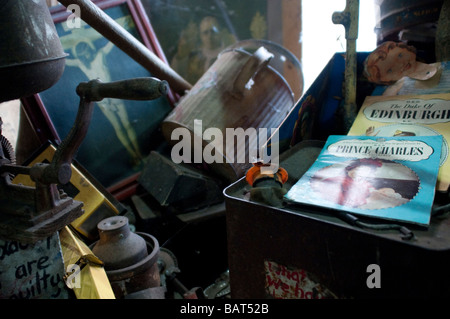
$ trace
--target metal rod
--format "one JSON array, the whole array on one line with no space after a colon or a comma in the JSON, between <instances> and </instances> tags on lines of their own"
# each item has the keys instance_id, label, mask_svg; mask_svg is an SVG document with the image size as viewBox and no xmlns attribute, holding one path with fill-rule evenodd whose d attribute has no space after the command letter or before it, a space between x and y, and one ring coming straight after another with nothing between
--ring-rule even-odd
<instances>
[{"instance_id":1,"label":"metal rod","mask_svg":"<svg viewBox=\"0 0 450 319\"><path fill-rule=\"evenodd\" d=\"M357 114L356 98L357 80L357 63L356 42L358 35L359 4L359 0L347 0L345 10L342 12L335 12L332 16L332 20L334 24L342 24L345 28L346 47L345 70L345 74L344 78L345 82L344 119L344 129L349 130Z\"/></svg>"},{"instance_id":2,"label":"metal rod","mask_svg":"<svg viewBox=\"0 0 450 319\"><path fill-rule=\"evenodd\" d=\"M167 81L174 90L181 95L184 95L185 91L191 89L193 86L184 79L144 45L91 1L89 0L60 0L59 2L67 7L74 4L80 6L80 18L110 41L149 71L153 76Z\"/></svg>"}]
</instances>

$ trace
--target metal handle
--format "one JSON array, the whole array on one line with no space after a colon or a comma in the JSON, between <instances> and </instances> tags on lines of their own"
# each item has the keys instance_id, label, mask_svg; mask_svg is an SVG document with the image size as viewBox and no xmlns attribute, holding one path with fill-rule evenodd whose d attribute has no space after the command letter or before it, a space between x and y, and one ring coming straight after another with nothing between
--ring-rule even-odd
<instances>
[{"instance_id":1,"label":"metal handle","mask_svg":"<svg viewBox=\"0 0 450 319\"><path fill-rule=\"evenodd\" d=\"M193 86L189 83L138 40L90 0L59 0L60 3L67 7L73 4L80 6L80 18L110 41L149 71L154 76L168 81L173 89L182 95Z\"/></svg>"},{"instance_id":2,"label":"metal handle","mask_svg":"<svg viewBox=\"0 0 450 319\"><path fill-rule=\"evenodd\" d=\"M137 78L115 82L103 83L99 79L80 83L77 87L76 91L80 98L80 104L74 124L66 137L61 143L57 149L50 164L44 163L35 164L30 171L30 175L33 180L46 185L51 184L65 184L69 182L72 174L71 167L72 160L87 133L91 121L95 101L99 101L106 97L136 100L145 100L154 99L161 96L165 92L167 92L167 82L154 78Z\"/></svg>"},{"instance_id":3,"label":"metal handle","mask_svg":"<svg viewBox=\"0 0 450 319\"><path fill-rule=\"evenodd\" d=\"M263 47L260 47L247 61L240 71L237 77L234 82L233 88L233 92L232 92L235 97L242 98L246 88L247 83L264 67L267 66L270 60L275 56Z\"/></svg>"},{"instance_id":4,"label":"metal handle","mask_svg":"<svg viewBox=\"0 0 450 319\"><path fill-rule=\"evenodd\" d=\"M158 79L151 77L146 77L144 78L137 78L105 83L98 79L87 82L80 83L77 88L77 93L80 97L84 97L86 100L95 102L100 101L105 98L113 98L131 100L152 100L160 97L168 93L168 85L167 81Z\"/></svg>"}]
</instances>

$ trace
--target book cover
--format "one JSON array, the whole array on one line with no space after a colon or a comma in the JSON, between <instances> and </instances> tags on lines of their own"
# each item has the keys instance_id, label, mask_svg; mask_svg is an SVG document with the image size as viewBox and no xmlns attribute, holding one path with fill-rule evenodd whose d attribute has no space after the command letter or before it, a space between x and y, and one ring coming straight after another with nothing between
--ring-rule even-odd
<instances>
[{"instance_id":1,"label":"book cover","mask_svg":"<svg viewBox=\"0 0 450 319\"><path fill-rule=\"evenodd\" d=\"M401 136L418 136L443 135L443 142L437 182L436 190L442 192L448 192L450 183L450 160L448 159L450 135L450 93L443 94L411 95L381 96L367 96L363 103L355 120L347 135L356 136L362 135L382 137Z\"/></svg>"},{"instance_id":2,"label":"book cover","mask_svg":"<svg viewBox=\"0 0 450 319\"><path fill-rule=\"evenodd\" d=\"M425 226L429 224L434 197L442 145L442 135L424 136L381 137L364 136L330 135L317 159L304 175L291 188L285 196L286 201L318 206L378 218L401 221Z\"/></svg>"}]
</instances>

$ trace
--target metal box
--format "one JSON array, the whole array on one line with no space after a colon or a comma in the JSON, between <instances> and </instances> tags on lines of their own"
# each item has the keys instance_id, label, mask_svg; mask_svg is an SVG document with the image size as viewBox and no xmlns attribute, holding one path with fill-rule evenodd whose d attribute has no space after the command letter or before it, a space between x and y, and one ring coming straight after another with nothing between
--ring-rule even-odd
<instances>
[{"instance_id":1,"label":"metal box","mask_svg":"<svg viewBox=\"0 0 450 319\"><path fill-rule=\"evenodd\" d=\"M381 230L364 229L348 224L340 219L329 210L303 206L277 208L249 200L248 193L250 187L243 178L224 189L226 211L227 237L231 292L232 298L409 298L441 298L450 296L450 219L444 215L432 217L430 227L426 229L406 225L416 236L410 240L404 240L397 230ZM307 145L303 144L282 159L281 166L290 172L295 165L302 168L284 186L289 188L310 165L320 150L320 145Z\"/></svg>"}]
</instances>

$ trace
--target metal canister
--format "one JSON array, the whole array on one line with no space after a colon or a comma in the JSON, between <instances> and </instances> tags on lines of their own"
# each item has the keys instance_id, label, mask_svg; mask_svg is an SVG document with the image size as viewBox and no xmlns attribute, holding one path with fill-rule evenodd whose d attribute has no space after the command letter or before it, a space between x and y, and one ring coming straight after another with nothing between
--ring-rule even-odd
<instances>
[{"instance_id":1,"label":"metal canister","mask_svg":"<svg viewBox=\"0 0 450 319\"><path fill-rule=\"evenodd\" d=\"M148 234L138 232L134 233L130 229L128 218L123 216L115 216L102 220L97 226L100 237L99 241L93 244L92 252L105 263L105 270L116 298L128 298L135 293L154 288L160 292L161 281L157 262L159 254L159 244L156 238ZM158 299L162 299L164 294L158 293L157 295ZM153 292L152 296L156 296Z\"/></svg>"},{"instance_id":2,"label":"metal canister","mask_svg":"<svg viewBox=\"0 0 450 319\"><path fill-rule=\"evenodd\" d=\"M278 127L294 105L295 99L293 91L284 77L269 64L276 54L272 50L275 46L270 43L262 43L253 54L238 46L228 48L221 52L214 63L187 94L182 98L177 106L164 120L161 124L162 133L169 144L173 145L179 143L171 138L176 129L187 129L192 140L192 153L196 153L195 141L200 140L200 148L213 147L221 159L208 164L212 172L227 180L234 181L244 175L254 159L250 159L251 145L257 145L258 136L249 134L248 141L238 139L235 145L234 140L226 141L227 129L241 129L246 132L250 129L254 129L259 135L259 129L263 128L269 131ZM220 139L216 137L211 141L203 138L204 131L212 128L218 129L224 138ZM200 130L196 127L195 123L201 123Z\"/></svg>"},{"instance_id":3,"label":"metal canister","mask_svg":"<svg viewBox=\"0 0 450 319\"><path fill-rule=\"evenodd\" d=\"M6 0L2 2L0 13L0 40L1 44L0 49L0 102L28 96L46 90L58 81L64 71L66 54L63 50L48 8L44 0L25 1Z\"/></svg>"}]
</instances>

